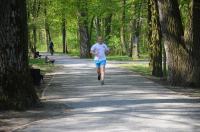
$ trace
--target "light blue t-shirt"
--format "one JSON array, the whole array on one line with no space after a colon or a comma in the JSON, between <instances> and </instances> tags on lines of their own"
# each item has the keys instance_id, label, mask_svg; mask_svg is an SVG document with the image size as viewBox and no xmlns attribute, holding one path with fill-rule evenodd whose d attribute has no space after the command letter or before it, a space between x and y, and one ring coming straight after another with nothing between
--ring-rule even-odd
<instances>
[{"instance_id":1,"label":"light blue t-shirt","mask_svg":"<svg viewBox=\"0 0 200 132\"><path fill-rule=\"evenodd\" d=\"M100 60L98 61L105 60L106 60L106 55L105 54L108 50L109 52L109 49L106 44L102 43L102 44L97 43L95 44L91 47L91 51L97 54L95 55L94 60Z\"/></svg>"}]
</instances>

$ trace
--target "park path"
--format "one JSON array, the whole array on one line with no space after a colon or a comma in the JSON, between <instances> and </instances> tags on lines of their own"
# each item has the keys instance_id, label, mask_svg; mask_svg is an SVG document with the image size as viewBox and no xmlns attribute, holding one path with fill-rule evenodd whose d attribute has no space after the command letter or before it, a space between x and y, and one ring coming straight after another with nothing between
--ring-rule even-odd
<instances>
[{"instance_id":1,"label":"park path","mask_svg":"<svg viewBox=\"0 0 200 132\"><path fill-rule=\"evenodd\" d=\"M139 75L137 75L127 70L116 67L117 62L108 62L106 73L105 85L101 86L97 79L95 71L95 66L91 60L74 58L61 55L57 55L53 57L56 59L56 65L60 65L64 67L56 71L48 87L45 89L42 97L44 104L46 103L51 106L50 113L53 115L46 119L34 122L17 131L20 132L200 132L200 99L198 98L184 96L174 92Z\"/></svg>"}]
</instances>

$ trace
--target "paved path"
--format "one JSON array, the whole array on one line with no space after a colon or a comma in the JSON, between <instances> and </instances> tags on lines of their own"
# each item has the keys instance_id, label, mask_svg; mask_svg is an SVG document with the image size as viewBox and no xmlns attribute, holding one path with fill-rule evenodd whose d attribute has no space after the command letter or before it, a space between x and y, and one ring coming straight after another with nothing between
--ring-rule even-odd
<instances>
[{"instance_id":1,"label":"paved path","mask_svg":"<svg viewBox=\"0 0 200 132\"><path fill-rule=\"evenodd\" d=\"M162 86L133 73L123 69L120 69L110 62L107 66L105 86L101 86L97 79L94 65L91 60L72 59L72 58L65 56L56 56L56 63L65 67L57 71L54 76L48 88L44 90L43 101L51 106L51 112L52 116L47 119L42 120L29 124L24 128L17 131L22 132L200 132L200 99L179 95L176 93L167 89Z\"/></svg>"}]
</instances>

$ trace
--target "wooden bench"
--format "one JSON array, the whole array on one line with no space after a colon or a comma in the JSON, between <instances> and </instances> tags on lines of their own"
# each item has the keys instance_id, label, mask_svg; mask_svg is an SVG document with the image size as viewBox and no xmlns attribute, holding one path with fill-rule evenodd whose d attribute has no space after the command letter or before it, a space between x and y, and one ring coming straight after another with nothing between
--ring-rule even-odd
<instances>
[{"instance_id":1,"label":"wooden bench","mask_svg":"<svg viewBox=\"0 0 200 132\"><path fill-rule=\"evenodd\" d=\"M33 81L33 84L38 86L39 85L41 84L41 81L43 81L43 75L41 75L40 70L41 69L35 69L31 68L30 70Z\"/></svg>"}]
</instances>

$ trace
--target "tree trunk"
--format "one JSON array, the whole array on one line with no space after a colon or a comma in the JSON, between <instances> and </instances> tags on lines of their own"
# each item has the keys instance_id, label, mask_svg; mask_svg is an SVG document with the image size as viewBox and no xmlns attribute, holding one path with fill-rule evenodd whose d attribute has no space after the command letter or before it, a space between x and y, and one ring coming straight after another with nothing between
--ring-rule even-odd
<instances>
[{"instance_id":1,"label":"tree trunk","mask_svg":"<svg viewBox=\"0 0 200 132\"><path fill-rule=\"evenodd\" d=\"M35 24L33 27L33 47L32 47L34 54L36 52L37 48L36 49L37 41L37 32Z\"/></svg>"},{"instance_id":2,"label":"tree trunk","mask_svg":"<svg viewBox=\"0 0 200 132\"><path fill-rule=\"evenodd\" d=\"M149 21L149 40L150 57L150 66L152 69L152 75L157 77L161 77L163 76L162 67L162 52L161 35L161 31L160 27L159 16L158 9L157 0L149 0L149 8L151 8L147 10L149 11L148 15L151 15L147 18L151 19L147 21Z\"/></svg>"},{"instance_id":3,"label":"tree trunk","mask_svg":"<svg viewBox=\"0 0 200 132\"><path fill-rule=\"evenodd\" d=\"M87 0L80 0L78 3L78 20L79 30L79 34L80 40L79 38L80 44L80 58L86 58L90 57L90 44L88 28L88 17L87 4Z\"/></svg>"},{"instance_id":4,"label":"tree trunk","mask_svg":"<svg viewBox=\"0 0 200 132\"><path fill-rule=\"evenodd\" d=\"M107 44L110 38L111 28L112 17L112 14L109 14L105 19L105 37L104 37Z\"/></svg>"},{"instance_id":5,"label":"tree trunk","mask_svg":"<svg viewBox=\"0 0 200 132\"><path fill-rule=\"evenodd\" d=\"M200 86L200 58L199 60L200 54L200 24L199 26L200 18L200 13L199 15L200 9L200 1L196 0L191 0L190 7L189 16L190 14L189 24L188 26L189 28L186 34L185 39L186 37L186 42L187 46L190 46L189 51L190 58L189 59L189 64L191 72L190 78L189 79L191 84L195 86Z\"/></svg>"},{"instance_id":6,"label":"tree trunk","mask_svg":"<svg viewBox=\"0 0 200 132\"><path fill-rule=\"evenodd\" d=\"M48 23L45 22L45 30L46 38L47 52L49 52L49 44L51 40L50 30L49 27Z\"/></svg>"},{"instance_id":7,"label":"tree trunk","mask_svg":"<svg viewBox=\"0 0 200 132\"><path fill-rule=\"evenodd\" d=\"M187 61L188 61L188 54L186 51L185 46L182 40L183 34L183 27L182 25L180 13L177 0L158 0L159 10L160 21L162 29L162 32L164 40L164 45L166 53L167 58L168 70L168 79L172 85L185 85L184 83L188 82L187 78L189 69Z\"/></svg>"},{"instance_id":8,"label":"tree trunk","mask_svg":"<svg viewBox=\"0 0 200 132\"><path fill-rule=\"evenodd\" d=\"M92 16L90 23L89 34L89 40L93 39L90 37L92 37L92 33L94 25L94 22L95 16Z\"/></svg>"},{"instance_id":9,"label":"tree trunk","mask_svg":"<svg viewBox=\"0 0 200 132\"><path fill-rule=\"evenodd\" d=\"M66 19L64 16L62 19L62 37L63 49L63 53L68 53L67 45L66 40Z\"/></svg>"},{"instance_id":10,"label":"tree trunk","mask_svg":"<svg viewBox=\"0 0 200 132\"><path fill-rule=\"evenodd\" d=\"M126 22L126 12L125 14L126 10L124 9L126 9L125 5L126 7L126 0L122 0L122 5L123 5L122 9L123 7L122 14L122 19L121 17L122 22L120 32L120 38L121 42L122 54L124 55L128 53L127 51L129 50L127 50L126 39L125 41L126 37L125 39L126 35L125 33L126 31L125 27L126 28L125 26Z\"/></svg>"},{"instance_id":11,"label":"tree trunk","mask_svg":"<svg viewBox=\"0 0 200 132\"><path fill-rule=\"evenodd\" d=\"M19 0L6 1L8 0L1 0L0 9L0 47L0 89L3 95L1 95L0 102L1 107L8 108L21 109L26 108L36 103L38 99L34 88L33 87L31 79L30 74L28 63L28 32L27 23L26 4L25 0L17 1Z\"/></svg>"},{"instance_id":12,"label":"tree trunk","mask_svg":"<svg viewBox=\"0 0 200 132\"><path fill-rule=\"evenodd\" d=\"M44 27L45 25L45 28L46 40L47 52L49 52L49 44L51 40L50 31L48 22L47 13L47 0L45 0L44 3L44 10L45 20L44 24L45 23Z\"/></svg>"},{"instance_id":13,"label":"tree trunk","mask_svg":"<svg viewBox=\"0 0 200 132\"><path fill-rule=\"evenodd\" d=\"M133 46L132 50L133 54L132 52L132 58L137 59L139 58L139 40L141 21L140 23L141 11L142 2L137 3L140 5L136 5L134 9L135 11L135 16L137 16L135 19L133 25L134 23L133 27L134 27L132 39L133 44L131 45Z\"/></svg>"},{"instance_id":14,"label":"tree trunk","mask_svg":"<svg viewBox=\"0 0 200 132\"><path fill-rule=\"evenodd\" d=\"M129 57L133 57L134 58L133 56L136 56L132 54L134 53L137 53L137 49L136 51L134 50L138 48L136 47L135 46L134 39L135 33L135 29L136 19L132 19L134 20L131 20L130 25L131 29L130 34L130 39L129 37L130 41L129 52Z\"/></svg>"},{"instance_id":15,"label":"tree trunk","mask_svg":"<svg viewBox=\"0 0 200 132\"><path fill-rule=\"evenodd\" d=\"M95 27L96 25L96 36L100 36L101 34L101 20L98 15L96 18Z\"/></svg>"},{"instance_id":16,"label":"tree trunk","mask_svg":"<svg viewBox=\"0 0 200 132\"><path fill-rule=\"evenodd\" d=\"M36 52L37 48L36 50L37 38L37 28L36 23L38 22L36 22L39 15L40 5L41 7L41 1L39 0L32 0L34 1L29 1L28 5L29 9L29 13L28 15L30 20L28 21L32 21L32 25L31 23L32 26L28 29L32 31L33 38L32 36L33 41L31 42L34 42L30 44L32 44L31 47L30 46L32 52ZM31 18L30 16L31 14Z\"/></svg>"},{"instance_id":17,"label":"tree trunk","mask_svg":"<svg viewBox=\"0 0 200 132\"><path fill-rule=\"evenodd\" d=\"M162 45L163 49L163 76L166 77L167 77L167 65L166 52L164 46L165 45Z\"/></svg>"}]
</instances>

